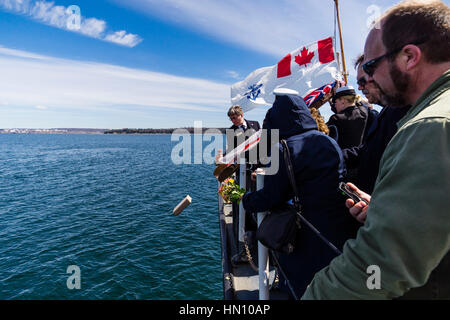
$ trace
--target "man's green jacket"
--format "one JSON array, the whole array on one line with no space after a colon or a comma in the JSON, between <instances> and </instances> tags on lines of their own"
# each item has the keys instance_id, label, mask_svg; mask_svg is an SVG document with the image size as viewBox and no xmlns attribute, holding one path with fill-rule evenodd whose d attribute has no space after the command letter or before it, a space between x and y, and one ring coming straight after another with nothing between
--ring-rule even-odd
<instances>
[{"instance_id":1,"label":"man's green jacket","mask_svg":"<svg viewBox=\"0 0 450 320\"><path fill-rule=\"evenodd\" d=\"M307 299L390 299L398 297L427 299L432 298L450 298L450 105L450 70L448 70L430 86L398 124L399 130L387 147L383 155L375 188L371 200L365 224L358 232L356 239L348 240L344 247L343 254L333 260L329 266L318 272L302 298Z\"/></svg>"}]
</instances>

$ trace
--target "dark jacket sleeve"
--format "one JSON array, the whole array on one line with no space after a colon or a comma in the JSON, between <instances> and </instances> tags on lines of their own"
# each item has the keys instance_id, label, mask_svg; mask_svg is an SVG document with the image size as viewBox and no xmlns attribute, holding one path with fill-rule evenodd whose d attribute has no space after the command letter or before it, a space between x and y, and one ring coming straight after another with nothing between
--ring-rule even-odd
<instances>
[{"instance_id":1,"label":"dark jacket sleeve","mask_svg":"<svg viewBox=\"0 0 450 320\"><path fill-rule=\"evenodd\" d=\"M350 148L356 146L358 146L362 143L367 123L368 116L369 110L365 107L351 106L338 113L331 116L327 124L336 126L338 131L338 143L341 149Z\"/></svg>"},{"instance_id":2,"label":"dark jacket sleeve","mask_svg":"<svg viewBox=\"0 0 450 320\"><path fill-rule=\"evenodd\" d=\"M244 208L247 212L261 212L266 211L292 198L292 191L287 174L282 152L280 148L279 157L279 167L277 173L273 175L266 175L264 178L264 188L255 192L246 193L242 199Z\"/></svg>"},{"instance_id":3,"label":"dark jacket sleeve","mask_svg":"<svg viewBox=\"0 0 450 320\"><path fill-rule=\"evenodd\" d=\"M377 118L379 113L375 110L369 109L369 116L367 121L366 128L362 145L349 148L342 149L344 160L348 169L354 169L358 167L360 163L361 155L369 138L369 135L373 134L377 130L378 124L378 120Z\"/></svg>"},{"instance_id":4,"label":"dark jacket sleeve","mask_svg":"<svg viewBox=\"0 0 450 320\"><path fill-rule=\"evenodd\" d=\"M363 142L367 140L368 136L372 131L376 130L377 126L378 126L377 121L379 114L379 112L373 109L370 109L365 106L362 106L368 109L368 116L366 125L363 138Z\"/></svg>"},{"instance_id":5,"label":"dark jacket sleeve","mask_svg":"<svg viewBox=\"0 0 450 320\"><path fill-rule=\"evenodd\" d=\"M326 124L328 125L332 125L336 126L339 120L336 114L335 114L331 116Z\"/></svg>"},{"instance_id":6,"label":"dark jacket sleeve","mask_svg":"<svg viewBox=\"0 0 450 320\"><path fill-rule=\"evenodd\" d=\"M342 149L343 156L347 169L354 169L358 167L359 166L361 150L364 148L364 144L359 146L350 148Z\"/></svg>"}]
</instances>

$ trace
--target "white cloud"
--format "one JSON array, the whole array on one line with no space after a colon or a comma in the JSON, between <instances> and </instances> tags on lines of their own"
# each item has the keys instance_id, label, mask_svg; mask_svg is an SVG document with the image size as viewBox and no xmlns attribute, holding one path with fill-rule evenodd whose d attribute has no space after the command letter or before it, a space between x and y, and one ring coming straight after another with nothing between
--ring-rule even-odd
<instances>
[{"instance_id":1,"label":"white cloud","mask_svg":"<svg viewBox=\"0 0 450 320\"><path fill-rule=\"evenodd\" d=\"M35 19L56 27L60 28L64 28L68 17L66 13L65 7L61 6L55 6L54 3L43 1L38 1L33 3L31 7L27 5L27 8L29 8L28 14ZM19 0L16 0L17 4L23 2Z\"/></svg>"},{"instance_id":2,"label":"white cloud","mask_svg":"<svg viewBox=\"0 0 450 320\"><path fill-rule=\"evenodd\" d=\"M0 0L0 7L18 14L26 15L37 21L57 28L80 33L89 37L111 42L128 47L133 47L139 44L143 40L138 36L124 31L110 32L106 35L107 29L107 22L94 18L83 18L80 13L78 24L75 27L69 24L74 22L74 18L73 11L68 9L72 7L56 6L54 2L30 0Z\"/></svg>"},{"instance_id":3,"label":"white cloud","mask_svg":"<svg viewBox=\"0 0 450 320\"><path fill-rule=\"evenodd\" d=\"M137 35L135 34L130 34L125 31L121 30L123 31L118 31L112 34L107 35L104 40L112 42L129 47L133 47L135 46L143 40Z\"/></svg>"},{"instance_id":4,"label":"white cloud","mask_svg":"<svg viewBox=\"0 0 450 320\"><path fill-rule=\"evenodd\" d=\"M7 48L0 46L0 54L18 57L25 58L33 59L44 60L48 59L48 57L36 54L18 50Z\"/></svg>"},{"instance_id":5,"label":"white cloud","mask_svg":"<svg viewBox=\"0 0 450 320\"><path fill-rule=\"evenodd\" d=\"M85 35L95 38L102 38L102 36L106 29L106 22L102 20L99 20L95 18L88 18L90 19L85 19L81 22L79 32Z\"/></svg>"},{"instance_id":6,"label":"white cloud","mask_svg":"<svg viewBox=\"0 0 450 320\"><path fill-rule=\"evenodd\" d=\"M255 50L272 54L278 57L300 46L332 35L333 31L333 1L294 1L290 0L268 1L252 1L230 0L226 1L202 0L191 1L177 0L114 0L125 6L132 6L142 12L189 27L200 32L209 34L227 41L247 47Z\"/></svg>"},{"instance_id":7,"label":"white cloud","mask_svg":"<svg viewBox=\"0 0 450 320\"><path fill-rule=\"evenodd\" d=\"M92 62L84 62L37 55L27 52L0 47L0 93L1 101L7 101L9 106L28 107L44 110L48 108L54 110L84 110L88 112L96 111L101 113L129 108L140 108L144 110L155 108L201 111L225 113L229 105L230 86L225 84L199 79L175 76L167 74Z\"/></svg>"},{"instance_id":8,"label":"white cloud","mask_svg":"<svg viewBox=\"0 0 450 320\"><path fill-rule=\"evenodd\" d=\"M292 50L306 44L334 35L336 29L336 48L340 51L339 35L338 30L335 26L335 8L334 1L330 0L323 1L309 0L296 1L290 0L267 1L257 0L198 0L194 1L176 0L113 0L124 7L131 7L142 13L159 18L192 30L241 47L272 55L274 64ZM368 25L375 17L374 6L380 14L386 9L395 4L397 0L347 0L339 2L347 71L351 75L348 79L351 85L357 87L355 77L356 73L353 67L353 61L363 51L365 39L369 30ZM232 78L238 75L240 71L239 61L237 61L233 71L227 71L227 76ZM322 108L325 118L329 117L331 112L328 105ZM248 75L244 74L241 79Z\"/></svg>"},{"instance_id":9,"label":"white cloud","mask_svg":"<svg viewBox=\"0 0 450 320\"><path fill-rule=\"evenodd\" d=\"M300 46L334 35L335 28L334 21L334 1L330 0L325 1L305 0L299 1L285 0L271 1L249 0L245 1L239 0L198 0L194 1L176 0L113 0L118 4L128 7L132 7L140 12L177 24L200 33L207 34L216 38L245 48L272 55L275 63L287 53ZM351 62L363 49L365 37L368 31L367 21L374 17L372 12L366 10L381 0L373 1L346 0L340 2L340 13L344 38L344 46L348 70L353 73ZM382 9L394 4L396 0L382 1ZM339 49L339 42L337 38L337 46Z\"/></svg>"},{"instance_id":10,"label":"white cloud","mask_svg":"<svg viewBox=\"0 0 450 320\"><path fill-rule=\"evenodd\" d=\"M239 74L238 72L231 70L227 70L229 71L226 71L227 76L231 78L236 80L240 80L242 78Z\"/></svg>"}]
</instances>

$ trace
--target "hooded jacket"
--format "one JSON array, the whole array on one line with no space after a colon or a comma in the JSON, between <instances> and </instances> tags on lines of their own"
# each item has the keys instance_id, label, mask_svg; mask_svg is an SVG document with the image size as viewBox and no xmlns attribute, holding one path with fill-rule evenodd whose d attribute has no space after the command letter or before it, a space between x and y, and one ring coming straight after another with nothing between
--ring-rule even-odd
<instances>
[{"instance_id":1,"label":"hooded jacket","mask_svg":"<svg viewBox=\"0 0 450 320\"><path fill-rule=\"evenodd\" d=\"M360 224L350 215L345 207L345 197L338 192L338 183L343 180L345 172L343 157L339 147L335 141L317 130L317 126L302 98L290 95L277 97L272 107L267 113L263 128L273 130L278 128L280 139L286 139L290 151L302 208L302 215L311 223L330 241L337 247L342 249L344 242L349 238L354 237ZM303 226L298 234L297 246L293 253L286 255L280 254L279 262L295 290L297 295L301 296L316 272L327 265L335 256L334 252L328 247L307 227ZM281 149L279 149L279 168L277 174L264 176L264 189L244 195L243 200L243 205L246 212L261 212L269 210L293 198L293 191L289 181ZM284 281L280 281L282 288Z\"/></svg>"}]
</instances>

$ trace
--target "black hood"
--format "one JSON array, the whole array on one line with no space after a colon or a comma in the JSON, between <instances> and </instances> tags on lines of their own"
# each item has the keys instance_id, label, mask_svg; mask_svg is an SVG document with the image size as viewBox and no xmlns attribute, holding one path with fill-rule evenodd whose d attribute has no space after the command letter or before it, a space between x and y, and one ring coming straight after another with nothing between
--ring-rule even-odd
<instances>
[{"instance_id":1,"label":"black hood","mask_svg":"<svg viewBox=\"0 0 450 320\"><path fill-rule=\"evenodd\" d=\"M310 112L304 101L301 97L293 95L284 95L282 96L277 96L273 105L268 111L264 120L263 128L268 129L279 129L280 139L285 139L291 136L299 134L311 130L318 130L315 119L312 117Z\"/></svg>"}]
</instances>

